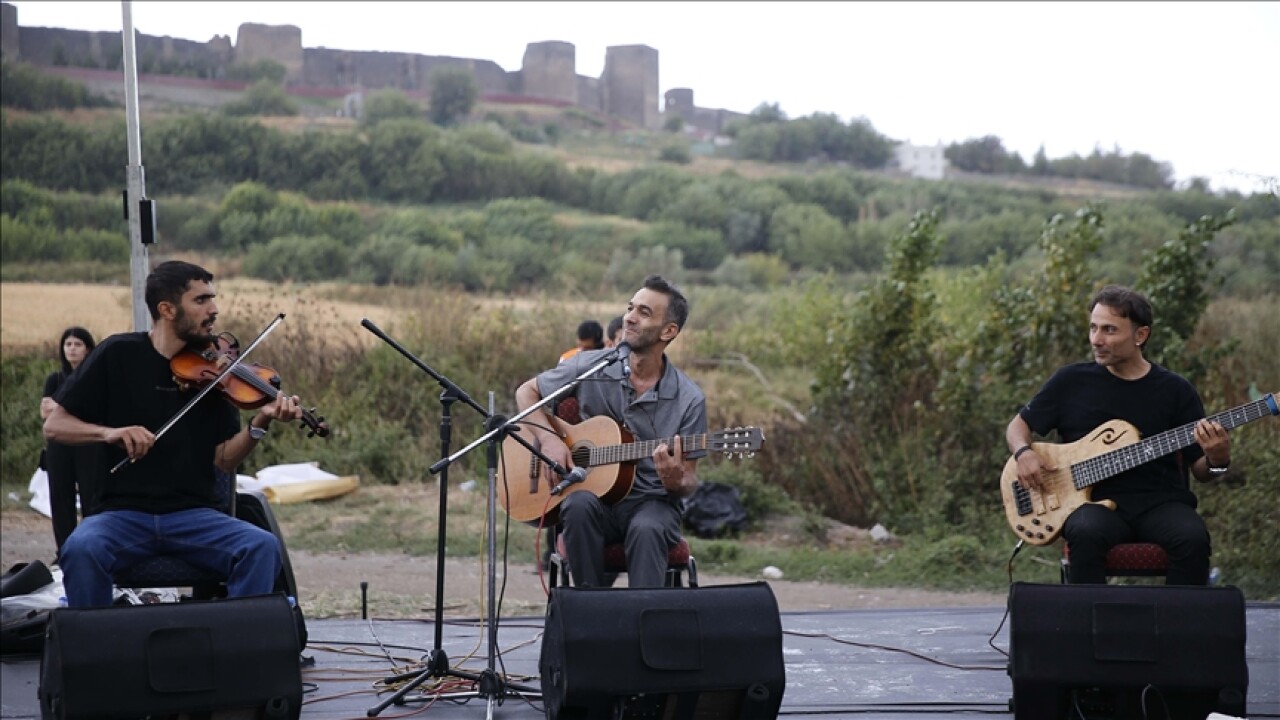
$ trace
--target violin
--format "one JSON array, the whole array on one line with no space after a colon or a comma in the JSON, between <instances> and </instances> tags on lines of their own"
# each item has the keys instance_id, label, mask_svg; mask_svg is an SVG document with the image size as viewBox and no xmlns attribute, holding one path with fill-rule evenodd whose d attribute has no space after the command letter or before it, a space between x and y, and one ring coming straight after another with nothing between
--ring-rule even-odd
<instances>
[{"instance_id":1,"label":"violin","mask_svg":"<svg viewBox=\"0 0 1280 720\"><path fill-rule=\"evenodd\" d=\"M171 359L170 366L174 380L182 391L187 391L195 387L203 387L217 378L239 355L239 341L229 333L222 333L215 338L208 347L200 350L189 348L178 353ZM276 400L281 391L282 380L274 369L257 363L240 363L233 368L231 373L220 382L217 389L235 406L245 410L256 409ZM303 407L300 420L309 428L308 436L328 437L330 430L322 417Z\"/></svg>"}]
</instances>

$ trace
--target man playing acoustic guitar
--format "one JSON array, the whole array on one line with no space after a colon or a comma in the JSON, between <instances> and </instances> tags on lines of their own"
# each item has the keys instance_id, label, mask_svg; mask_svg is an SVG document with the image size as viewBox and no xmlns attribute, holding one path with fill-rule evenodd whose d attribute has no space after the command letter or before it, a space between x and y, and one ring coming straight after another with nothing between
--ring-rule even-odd
<instances>
[{"instance_id":1,"label":"man playing acoustic guitar","mask_svg":"<svg viewBox=\"0 0 1280 720\"><path fill-rule=\"evenodd\" d=\"M624 542L629 587L662 587L665 578L668 548L680 540L680 500L692 494L697 484L696 461L707 453L703 448L684 450L681 436L707 433L705 398L699 387L669 361L664 350L678 336L688 317L688 302L680 291L660 276L650 275L634 295L625 314L621 340L630 346L629 360L609 366L574 389L583 421L602 416L621 424L639 440L658 441L651 456L636 462L634 483L628 495L612 506L591 492L571 490L560 506L560 515L571 574L577 586L601 586L605 584L603 548L608 543ZM581 352L523 384L516 392L516 403L522 411L569 382L597 363L608 349ZM567 469L574 467L571 451L562 438L542 422L527 423L544 454ZM546 469L544 481L553 485L561 480Z\"/></svg>"},{"instance_id":2,"label":"man playing acoustic guitar","mask_svg":"<svg viewBox=\"0 0 1280 720\"><path fill-rule=\"evenodd\" d=\"M1104 560L1107 550L1120 543L1139 541L1161 545L1169 555L1168 584L1205 585L1209 574L1210 539L1205 523L1196 511L1197 499L1187 486L1187 469L1204 482L1226 474L1230 459L1230 439L1224 426L1207 418L1197 391L1188 380L1144 358L1143 348L1150 335L1154 315L1148 299L1131 289L1112 285L1099 290L1090 303L1089 337L1095 361L1069 365L1059 369L1008 425L1005 438L1016 461L1017 481L1035 493L1044 492L1047 476L1060 469L1031 447L1033 431L1042 436L1056 429L1064 443L1075 443L1113 419L1127 421L1146 439L1182 425L1193 425L1194 440L1180 450L1135 465L1096 484L1092 500L1071 512L1061 529L1071 551L1070 578L1071 583L1105 583ZM1096 501L1107 500L1115 503L1114 511Z\"/></svg>"}]
</instances>

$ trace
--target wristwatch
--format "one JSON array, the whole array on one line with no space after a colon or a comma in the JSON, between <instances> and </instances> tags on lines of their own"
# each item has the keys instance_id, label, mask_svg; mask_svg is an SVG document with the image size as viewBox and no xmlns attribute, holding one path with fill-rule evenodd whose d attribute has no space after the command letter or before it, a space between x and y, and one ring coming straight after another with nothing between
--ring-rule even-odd
<instances>
[{"instance_id":1,"label":"wristwatch","mask_svg":"<svg viewBox=\"0 0 1280 720\"><path fill-rule=\"evenodd\" d=\"M1220 476L1226 474L1229 470L1230 461L1221 467L1216 467L1206 458L1206 465L1208 472L1212 476Z\"/></svg>"},{"instance_id":2,"label":"wristwatch","mask_svg":"<svg viewBox=\"0 0 1280 720\"><path fill-rule=\"evenodd\" d=\"M267 428L262 428L255 426L250 423L248 427L250 437L254 440L261 440L267 433Z\"/></svg>"}]
</instances>

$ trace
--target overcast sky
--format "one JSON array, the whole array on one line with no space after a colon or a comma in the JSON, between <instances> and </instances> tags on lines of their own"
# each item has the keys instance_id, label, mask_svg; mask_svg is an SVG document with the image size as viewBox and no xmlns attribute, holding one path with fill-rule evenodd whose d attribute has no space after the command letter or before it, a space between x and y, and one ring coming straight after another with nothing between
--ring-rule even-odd
<instances>
[{"instance_id":1,"label":"overcast sky","mask_svg":"<svg viewBox=\"0 0 1280 720\"><path fill-rule=\"evenodd\" d=\"M136 31L204 42L219 33L235 39L240 23L292 24L301 28L304 47L411 52L492 60L508 71L520 70L526 43L557 39L575 44L578 74L599 77L608 45L645 44L659 50L659 88L692 87L696 105L748 112L763 102L778 103L789 117L832 112L845 121L862 116L891 138L921 144L948 143L991 134L1029 161L1042 144L1051 158L1101 149L1144 153L1173 165L1177 181L1206 176L1214 189L1266 190L1264 178L1280 176L1276 85L1280 70L1280 2L1028 2L956 3L902 2L169 2L137 1L131 7ZM17 2L19 25L104 30L122 29L121 2Z\"/></svg>"}]
</instances>

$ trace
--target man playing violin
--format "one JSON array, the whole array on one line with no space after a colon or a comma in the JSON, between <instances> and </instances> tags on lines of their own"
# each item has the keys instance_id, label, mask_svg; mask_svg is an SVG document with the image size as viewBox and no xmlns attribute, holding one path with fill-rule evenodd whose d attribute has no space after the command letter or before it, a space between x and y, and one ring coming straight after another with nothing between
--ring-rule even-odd
<instances>
[{"instance_id":1,"label":"man playing violin","mask_svg":"<svg viewBox=\"0 0 1280 720\"><path fill-rule=\"evenodd\" d=\"M638 461L631 493L611 507L589 491L568 494L560 509L570 571L578 587L607 585L602 548L609 543L624 542L629 587L661 587L666 573L668 548L680 541L681 502L697 489L696 461L707 454L701 449L684 452L681 435L706 433L707 421L704 395L700 388L668 359L665 349L680 333L688 317L689 303L679 290L658 274L647 277L628 305L620 337L630 348L628 372L619 364L613 364L575 388L583 420L604 415L625 426L639 440L661 440L651 458ZM577 354L518 387L516 403L522 411L578 376L600 360L606 350L588 350ZM569 470L573 467L572 454L562 438L539 422L529 425L543 453ZM554 484L560 480L548 469L548 481Z\"/></svg>"},{"instance_id":2,"label":"man playing violin","mask_svg":"<svg viewBox=\"0 0 1280 720\"><path fill-rule=\"evenodd\" d=\"M159 438L154 433L177 415L198 390L179 390L169 360L188 347L207 347L213 340L217 311L211 273L193 264L172 260L158 265L146 279L145 299L154 325L149 332L120 333L105 339L62 386L54 398L58 405L43 425L45 438L66 444L103 443L107 448L99 480L99 511L85 519L68 538L59 558L70 607L106 606L112 603L112 575L154 555L172 555L227 576L230 597L270 593L282 564L279 544L273 534L218 510L216 469L231 475L255 447L273 420L292 421L300 416L298 398L279 393L273 401L260 408L243 430L237 408L218 392L209 392ZM113 474L107 470L126 458L130 461Z\"/></svg>"}]
</instances>

